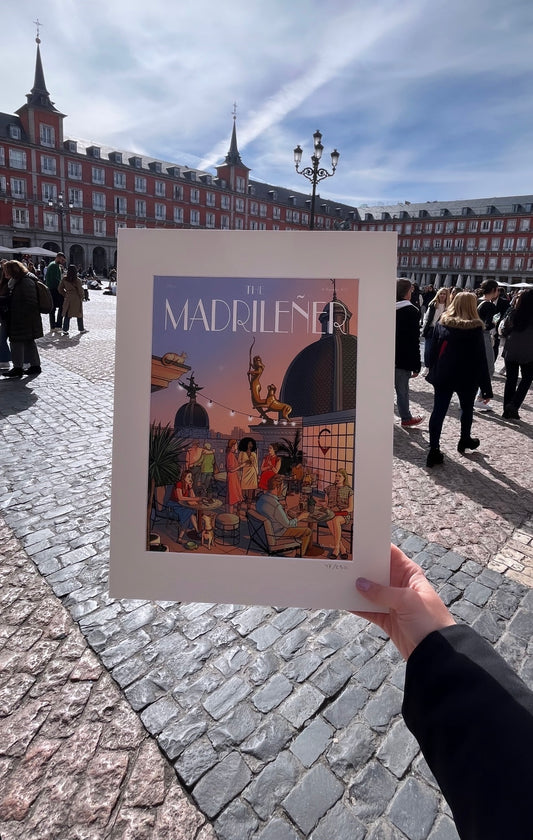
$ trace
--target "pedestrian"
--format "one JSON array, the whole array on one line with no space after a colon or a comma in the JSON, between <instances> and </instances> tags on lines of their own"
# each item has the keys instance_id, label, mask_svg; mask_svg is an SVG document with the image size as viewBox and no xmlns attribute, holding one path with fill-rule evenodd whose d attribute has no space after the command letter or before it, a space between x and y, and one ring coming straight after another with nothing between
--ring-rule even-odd
<instances>
[{"instance_id":1,"label":"pedestrian","mask_svg":"<svg viewBox=\"0 0 533 840\"><path fill-rule=\"evenodd\" d=\"M410 411L409 400L409 380L419 375L421 366L420 351L419 318L419 310L410 302L412 291L412 285L409 279L398 278L396 288L396 328L395 351L395 386L398 411L400 415L402 427L411 427L421 424L423 416L413 416Z\"/></svg>"},{"instance_id":2,"label":"pedestrian","mask_svg":"<svg viewBox=\"0 0 533 840\"><path fill-rule=\"evenodd\" d=\"M11 350L13 367L8 371L0 371L2 375L15 379L23 376L23 361L29 362L28 376L38 376L41 372L40 359L35 340L43 335L42 323L38 300L38 295L36 286L37 278L29 272L24 264L16 260L10 260L4 264L4 274L7 279L8 301L7 332Z\"/></svg>"},{"instance_id":3,"label":"pedestrian","mask_svg":"<svg viewBox=\"0 0 533 840\"><path fill-rule=\"evenodd\" d=\"M522 291L516 300L515 306L509 310L507 315L502 323L500 332L505 341L502 354L505 362L506 380L504 391L504 408L502 416L506 419L519 420L518 410L522 404L533 380L533 289L527 289ZM522 377L518 384L519 372Z\"/></svg>"},{"instance_id":4,"label":"pedestrian","mask_svg":"<svg viewBox=\"0 0 533 840\"><path fill-rule=\"evenodd\" d=\"M483 281L479 289L481 300L478 306L478 313L483 323L483 335L484 339L490 378L492 379L494 372L494 364L495 360L494 351L494 336L496 332L495 317L498 311L495 303L499 295L499 287L496 280L491 279ZM478 392L475 405L477 410L484 411L492 411L489 401L483 399L482 393Z\"/></svg>"},{"instance_id":5,"label":"pedestrian","mask_svg":"<svg viewBox=\"0 0 533 840\"><path fill-rule=\"evenodd\" d=\"M59 286L59 293L64 296L62 312L63 316L63 336L69 336L69 326L71 317L76 317L78 328L80 335L89 331L84 327L83 314L83 306L84 294L82 285L75 265L70 264L66 274Z\"/></svg>"},{"instance_id":6,"label":"pedestrian","mask_svg":"<svg viewBox=\"0 0 533 840\"><path fill-rule=\"evenodd\" d=\"M450 807L461 840L529 840L533 835L533 815L531 809L531 756L533 752L533 694L488 642L468 625L458 625L419 567L396 547L391 545L391 567L390 586L384 586L359 577L356 582L357 591L373 605L389 612L357 612L387 633L407 663L402 711L405 723L417 740L424 756Z\"/></svg>"},{"instance_id":7,"label":"pedestrian","mask_svg":"<svg viewBox=\"0 0 533 840\"><path fill-rule=\"evenodd\" d=\"M10 370L11 354L7 338L8 338L7 323L9 315L9 298L8 279L4 272L4 266L7 261L5 258L0 261L0 370Z\"/></svg>"},{"instance_id":8,"label":"pedestrian","mask_svg":"<svg viewBox=\"0 0 533 840\"><path fill-rule=\"evenodd\" d=\"M457 295L442 316L435 329L430 350L428 381L434 386L434 403L429 425L430 447L426 463L429 468L444 462L444 456L440 449L440 438L443 424L453 393L457 393L461 409L461 435L456 449L462 454L468 449L476 449L480 443L479 439L471 437L474 401L479 387L485 401L493 396L483 335L483 325L476 308L476 295L467 291Z\"/></svg>"},{"instance_id":9,"label":"pedestrian","mask_svg":"<svg viewBox=\"0 0 533 840\"><path fill-rule=\"evenodd\" d=\"M59 292L59 288L63 275L62 267L64 266L66 261L65 256L62 252L58 252L54 260L48 266L45 277L45 282L51 292L53 301L53 308L49 314L50 330L52 333L57 332L62 333L62 318L63 298Z\"/></svg>"},{"instance_id":10,"label":"pedestrian","mask_svg":"<svg viewBox=\"0 0 533 840\"><path fill-rule=\"evenodd\" d=\"M432 337L436 326L451 300L448 288L442 288L437 291L435 296L430 302L424 318L422 330L422 335L424 339L424 366L429 369L429 353Z\"/></svg>"}]
</instances>

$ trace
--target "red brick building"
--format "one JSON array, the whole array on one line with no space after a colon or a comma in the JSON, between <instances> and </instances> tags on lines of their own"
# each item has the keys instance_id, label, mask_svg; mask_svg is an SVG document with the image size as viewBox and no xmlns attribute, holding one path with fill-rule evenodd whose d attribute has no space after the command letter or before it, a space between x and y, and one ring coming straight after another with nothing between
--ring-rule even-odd
<instances>
[{"instance_id":1,"label":"red brick building","mask_svg":"<svg viewBox=\"0 0 533 840\"><path fill-rule=\"evenodd\" d=\"M234 121L229 151L224 162L216 168L216 174L64 136L64 116L54 105L46 88L38 40L34 84L25 104L13 115L0 113L0 245L14 249L40 245L54 251L65 250L67 261L102 272L116 263L116 235L119 227L141 227L273 230L309 229L311 196L251 179L249 169L240 158ZM460 277L476 284L488 276L511 282L529 279L533 273L533 195L510 197L356 208L316 196L315 221L316 229L391 230L398 233L398 272L425 285L439 278L455 284Z\"/></svg>"}]
</instances>

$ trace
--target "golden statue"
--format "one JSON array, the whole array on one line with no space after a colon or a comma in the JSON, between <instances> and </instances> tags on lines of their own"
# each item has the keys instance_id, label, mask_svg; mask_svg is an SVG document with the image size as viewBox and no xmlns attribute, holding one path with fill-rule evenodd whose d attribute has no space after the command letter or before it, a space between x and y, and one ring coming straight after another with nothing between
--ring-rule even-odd
<instances>
[{"instance_id":1,"label":"golden statue","mask_svg":"<svg viewBox=\"0 0 533 840\"><path fill-rule=\"evenodd\" d=\"M248 377L251 395L252 406L266 422L273 423L272 419L268 417L268 412L272 413L277 412L279 417L287 421L292 411L292 407L288 404L280 402L277 398L276 393L276 386L273 384L268 385L266 399L261 398L261 377L264 371L265 367L260 356L257 355L252 358L252 349L255 342L255 336L249 351L250 360L249 361Z\"/></svg>"}]
</instances>

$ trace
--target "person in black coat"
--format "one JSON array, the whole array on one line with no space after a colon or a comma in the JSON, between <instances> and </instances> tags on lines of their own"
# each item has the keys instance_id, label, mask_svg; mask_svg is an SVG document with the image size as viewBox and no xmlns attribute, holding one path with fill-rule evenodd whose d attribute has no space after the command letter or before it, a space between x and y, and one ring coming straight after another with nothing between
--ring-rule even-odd
<instances>
[{"instance_id":1,"label":"person in black coat","mask_svg":"<svg viewBox=\"0 0 533 840\"><path fill-rule=\"evenodd\" d=\"M430 447L426 463L428 467L443 463L444 457L440 449L440 437L443 424L453 393L457 393L461 408L461 435L456 449L462 454L467 450L479 447L479 439L471 437L474 402L478 387L485 402L493 396L483 334L483 323L477 314L475 294L462 292L456 296L442 316L435 329L430 350L428 381L434 386L434 404L429 423Z\"/></svg>"},{"instance_id":2,"label":"person in black coat","mask_svg":"<svg viewBox=\"0 0 533 840\"><path fill-rule=\"evenodd\" d=\"M402 712L406 724L415 737L451 809L461 840L530 840L533 836L533 811L531 807L531 757L533 753L533 693L484 639L468 626L457 624L419 567L395 546L391 546L391 586L384 586L359 577L356 582L357 590L373 604L390 612L356 612L384 629L407 662Z\"/></svg>"},{"instance_id":3,"label":"person in black coat","mask_svg":"<svg viewBox=\"0 0 533 840\"><path fill-rule=\"evenodd\" d=\"M409 379L417 376L421 368L419 326L419 311L411 302L412 286L411 281L405 278L399 278L397 282L396 305L395 367L395 386L397 401L397 405L402 427L410 427L415 426L422 422L422 416L413 417L410 410L409 401Z\"/></svg>"},{"instance_id":4,"label":"person in black coat","mask_svg":"<svg viewBox=\"0 0 533 840\"><path fill-rule=\"evenodd\" d=\"M23 374L23 361L29 362L28 375L37 377L41 372L40 359L36 344L35 339L43 336L42 321L39 306L35 275L31 274L23 263L16 260L10 260L4 264L4 273L8 281L8 297L9 311L7 321L7 329L12 357L13 367L7 372L1 371L2 375L12 378L20 378Z\"/></svg>"},{"instance_id":5,"label":"person in black coat","mask_svg":"<svg viewBox=\"0 0 533 840\"><path fill-rule=\"evenodd\" d=\"M502 415L505 419L520 420L518 412L533 381L533 289L526 289L520 293L501 326L501 335L506 338L502 354L505 360L506 382L504 392L504 410ZM518 384L519 371L522 378Z\"/></svg>"}]
</instances>

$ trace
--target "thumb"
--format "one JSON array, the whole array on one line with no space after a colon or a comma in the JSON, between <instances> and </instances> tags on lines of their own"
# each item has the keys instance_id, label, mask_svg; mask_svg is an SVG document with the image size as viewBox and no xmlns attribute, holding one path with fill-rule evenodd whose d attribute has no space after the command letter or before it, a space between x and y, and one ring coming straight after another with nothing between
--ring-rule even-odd
<instances>
[{"instance_id":1,"label":"thumb","mask_svg":"<svg viewBox=\"0 0 533 840\"><path fill-rule=\"evenodd\" d=\"M382 585L361 577L356 579L356 587L359 592L373 604L391 609L398 610L402 608L405 604L406 589Z\"/></svg>"}]
</instances>

